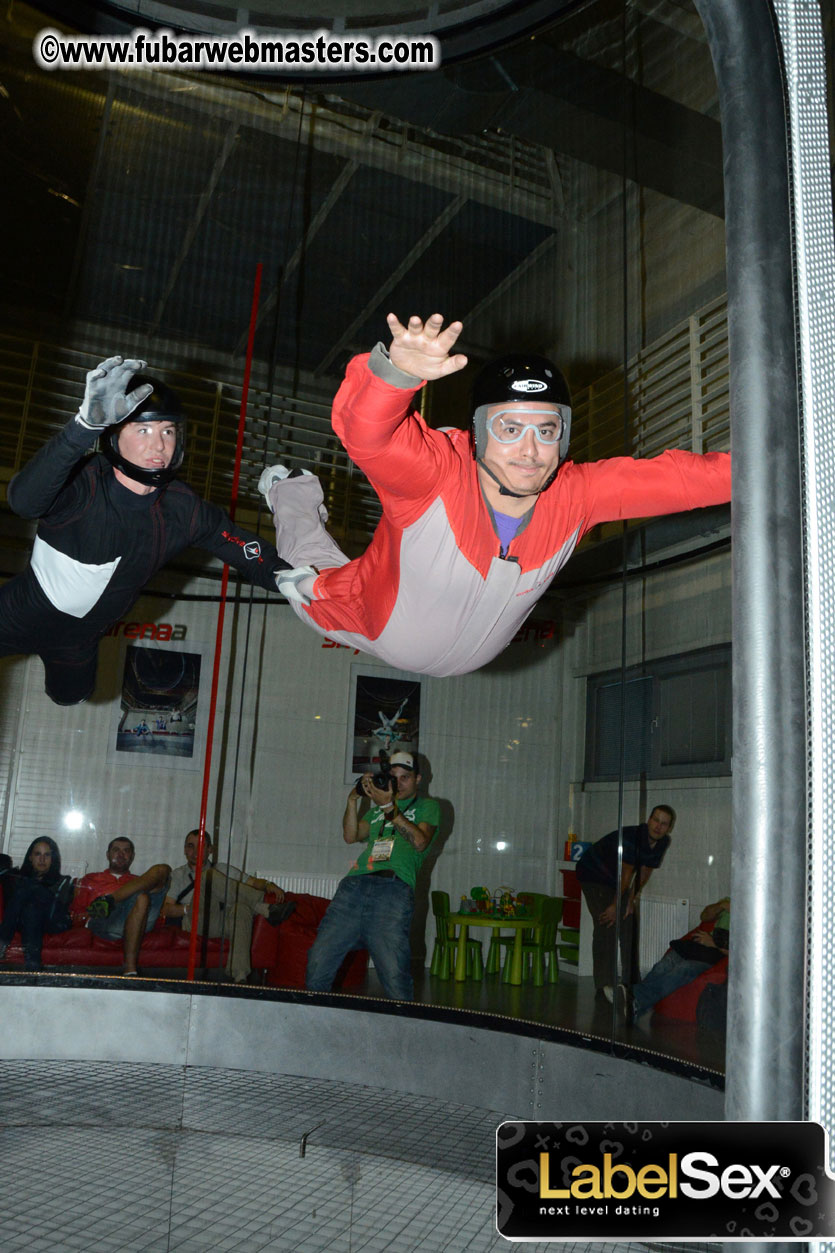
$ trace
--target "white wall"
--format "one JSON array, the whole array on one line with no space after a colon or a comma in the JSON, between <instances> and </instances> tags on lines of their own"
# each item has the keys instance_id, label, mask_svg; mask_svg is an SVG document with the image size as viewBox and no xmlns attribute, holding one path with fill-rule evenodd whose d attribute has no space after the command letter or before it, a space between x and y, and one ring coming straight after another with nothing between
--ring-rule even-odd
<instances>
[{"instance_id":1,"label":"white wall","mask_svg":"<svg viewBox=\"0 0 835 1253\"><path fill-rule=\"evenodd\" d=\"M358 659L352 650L331 647L297 620L286 605L255 605L251 626L236 786L234 765L244 664L246 607L227 613L208 821L227 842L235 790L233 859L255 871L273 874L304 872L342 874L355 856L341 839L341 817L348 788L344 780L352 663ZM454 900L476 884L530 889L557 886L553 866L561 832L558 799L560 652L557 638L512 645L502 660L478 674L449 680L423 679L420 748L431 768L431 793L443 801L444 848L433 874L433 886L447 889ZM108 763L108 746L118 726L122 646L117 639L102 640L97 694L90 704L61 710L43 694L43 669L38 658L4 660L0 666L6 729L21 725L21 734L0 739L0 773L13 781L6 801L5 847L17 860L36 836L49 834L58 840L66 863L79 870L104 868L106 843L115 835L128 834L137 844L136 870L158 861L181 862L182 839L198 818L202 773L172 768L165 758L129 755ZM217 607L184 601L171 605L150 596L138 602L131 619L173 622L187 626L186 648L205 648L200 702L207 700ZM85 814L82 829L72 832L62 825L65 812L75 809ZM236 635L235 664L231 677L227 662ZM387 669L369 658L368 668Z\"/></svg>"},{"instance_id":2,"label":"white wall","mask_svg":"<svg viewBox=\"0 0 835 1253\"><path fill-rule=\"evenodd\" d=\"M453 902L475 885L557 891L557 864L570 825L584 838L597 839L617 824L617 789L609 783L582 787L586 675L620 664L620 591L614 588L570 608L554 637L515 643L491 666L471 676L423 680L420 747L431 768L430 791L443 802L443 846L431 875L431 886L449 891ZM340 837L352 664L353 650L328 647L281 603L255 605L245 660L246 606L227 611L208 821L225 843L232 829L234 859L254 872L342 874L354 858ZM109 637L102 642L97 694L90 704L61 710L45 698L40 660L7 659L0 664L0 690L4 711L0 751L0 787L5 787L4 848L17 859L37 835L52 834L72 867L104 868L104 849L113 835L129 834L137 844L136 870L160 860L179 864L183 836L198 820L202 772L172 769L162 757L107 761L118 718L122 645ZM625 822L639 821L655 801L669 801L679 813L674 846L652 886L658 894L689 897L694 911L728 891L730 835L730 779L687 780L625 788ZM729 639L729 560L722 555L629 585L629 663ZM188 648L205 647L201 702L208 698L217 606L147 597L137 604L133 619L185 624ZM84 813L84 826L67 832L62 817L72 808ZM234 765L242 689L243 714L236 786ZM215 582L193 580L188 590L217 593ZM228 657L235 638L235 664L230 676ZM370 658L367 668L387 669Z\"/></svg>"}]
</instances>

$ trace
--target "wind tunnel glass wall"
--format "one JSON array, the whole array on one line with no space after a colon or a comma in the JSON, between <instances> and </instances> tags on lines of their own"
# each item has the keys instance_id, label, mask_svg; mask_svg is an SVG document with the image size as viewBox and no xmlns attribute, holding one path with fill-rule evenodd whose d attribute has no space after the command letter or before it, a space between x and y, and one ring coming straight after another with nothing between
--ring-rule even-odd
<instances>
[{"instance_id":1,"label":"wind tunnel glass wall","mask_svg":"<svg viewBox=\"0 0 835 1253\"><path fill-rule=\"evenodd\" d=\"M376 493L333 435L329 408L349 358L387 340L386 313L460 318L467 370L426 388L417 399L428 426L468 428L471 379L485 360L510 350L546 354L562 367L572 392L572 460L655 456L670 447L708 454L729 449L721 149L716 84L698 16L680 4L657 5L653 16L602 1L575 8L533 38L430 75L301 86L201 74L42 73L31 61L31 37L46 20L18 6L3 15L7 209L2 336L2 476L4 484L78 408L87 369L116 352L145 359L180 393L190 419L183 476L202 497L228 508L256 266L263 266L236 524L273 540L272 519L256 486L263 467L279 461L319 476L334 537L351 557L364 551L380 513ZM236 582L224 634L207 820L226 860L298 892L327 897L354 860L340 835L347 788L385 745L417 748L426 762L423 786L441 801L441 829L419 880L412 938L419 1000L543 1020L591 1039L625 1042L722 1070L723 1042L697 1032L692 1001L628 1030L594 989L591 914L579 895L569 841L591 842L667 803L679 814L668 853L642 893L640 974L730 889L729 712L722 673L702 682L707 653L730 666L729 509L719 507L595 526L497 659L475 672L441 679L390 666L307 628L281 598ZM170 561L101 639L96 694L87 704L61 709L47 699L38 657L3 660L0 789L4 849L17 863L36 836L55 837L72 875L103 869L109 839L126 834L136 842L135 871L158 862L182 865L184 836L198 821L220 577L219 564L193 549ZM428 892L446 891L454 907L476 887L559 896L559 982L538 988L430 975L435 930ZM25 567L35 527L4 508L2 574L10 579ZM373 970L361 988L377 993Z\"/></svg>"}]
</instances>

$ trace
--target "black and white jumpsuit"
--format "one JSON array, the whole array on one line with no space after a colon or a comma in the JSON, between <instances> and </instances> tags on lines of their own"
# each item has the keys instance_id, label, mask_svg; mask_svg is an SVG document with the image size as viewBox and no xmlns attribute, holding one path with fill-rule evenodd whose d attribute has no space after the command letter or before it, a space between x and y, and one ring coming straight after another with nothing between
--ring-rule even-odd
<instances>
[{"instance_id":1,"label":"black and white jumpsuit","mask_svg":"<svg viewBox=\"0 0 835 1253\"><path fill-rule=\"evenodd\" d=\"M9 484L8 499L11 509L22 518L40 518L29 567L0 588L0 656L37 653L45 664L45 691L56 704L71 705L88 698L94 691L99 640L113 624L125 616L152 575L170 559L192 545L209 551L259 586L276 591L275 572L288 567L271 544L234 524L222 509L199 498L189 486L176 480L145 495L134 492L120 484L108 462L101 456L84 457L97 436L73 420L45 444Z\"/></svg>"}]
</instances>

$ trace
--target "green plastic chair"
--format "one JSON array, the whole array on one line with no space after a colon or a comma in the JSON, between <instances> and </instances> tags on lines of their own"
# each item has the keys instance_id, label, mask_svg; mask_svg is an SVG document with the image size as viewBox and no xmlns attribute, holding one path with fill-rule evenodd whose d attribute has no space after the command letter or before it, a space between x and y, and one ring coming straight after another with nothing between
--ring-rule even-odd
<instances>
[{"instance_id":1,"label":"green plastic chair","mask_svg":"<svg viewBox=\"0 0 835 1253\"><path fill-rule=\"evenodd\" d=\"M444 891L432 891L430 895L432 910L436 926L436 935L430 967L430 974L443 979L449 979L454 968L457 951L457 937L455 925L449 920L450 910L449 894ZM484 972L484 967L480 940L469 938L467 944L467 957L466 970L467 978L482 979Z\"/></svg>"},{"instance_id":2,"label":"green plastic chair","mask_svg":"<svg viewBox=\"0 0 835 1253\"><path fill-rule=\"evenodd\" d=\"M529 939L527 933L523 940L523 980L530 966L533 985L541 988L546 981L553 984L559 981L559 961L557 945L559 923L562 917L563 901L561 897L546 897L542 903L540 921L533 929Z\"/></svg>"},{"instance_id":3,"label":"green plastic chair","mask_svg":"<svg viewBox=\"0 0 835 1253\"><path fill-rule=\"evenodd\" d=\"M487 973L495 973L499 971L501 950L505 949L505 959L501 970L502 982L509 982L511 970L509 957L515 942L515 932L509 936L500 934L501 921L497 919L497 926L492 933L486 967ZM518 900L524 902L529 908L531 919L530 927L524 927L522 939L524 959L525 945L531 943L545 901L549 899L546 894L533 892L522 892L517 895Z\"/></svg>"},{"instance_id":4,"label":"green plastic chair","mask_svg":"<svg viewBox=\"0 0 835 1253\"><path fill-rule=\"evenodd\" d=\"M534 916L539 917L546 901L551 898L545 893L524 891L519 893L517 899L527 904L531 909ZM526 932L525 937L526 941L530 938L529 934ZM530 930L533 931L533 925Z\"/></svg>"}]
</instances>

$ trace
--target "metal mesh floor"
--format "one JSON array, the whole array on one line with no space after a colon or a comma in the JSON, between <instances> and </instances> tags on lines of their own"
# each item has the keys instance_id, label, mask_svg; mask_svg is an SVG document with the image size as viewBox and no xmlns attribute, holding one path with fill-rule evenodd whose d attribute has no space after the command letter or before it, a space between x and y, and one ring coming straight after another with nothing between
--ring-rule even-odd
<instances>
[{"instance_id":1,"label":"metal mesh floor","mask_svg":"<svg viewBox=\"0 0 835 1253\"><path fill-rule=\"evenodd\" d=\"M0 1146L4 1173L3 1253L71 1253L261 1253L488 1253L509 1247L494 1228L494 1132L504 1113L342 1083L214 1069L114 1063L0 1061ZM672 1246L561 1243L562 1250L619 1253ZM555 1245L538 1243L525 1247L543 1253ZM689 1244L690 1251L720 1247Z\"/></svg>"}]
</instances>

